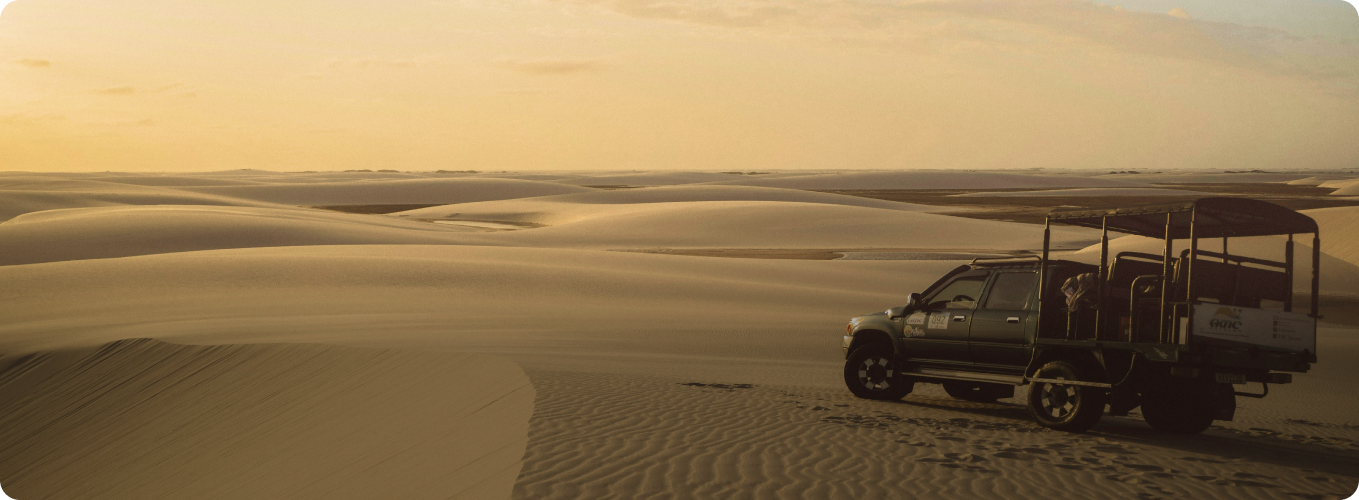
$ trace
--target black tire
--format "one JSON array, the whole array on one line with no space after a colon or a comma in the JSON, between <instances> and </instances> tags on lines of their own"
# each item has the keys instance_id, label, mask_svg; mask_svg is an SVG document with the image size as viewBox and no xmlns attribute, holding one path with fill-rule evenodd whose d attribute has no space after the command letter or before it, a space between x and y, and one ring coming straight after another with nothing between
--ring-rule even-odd
<instances>
[{"instance_id":1,"label":"black tire","mask_svg":"<svg viewBox=\"0 0 1359 500\"><path fill-rule=\"evenodd\" d=\"M1013 397L1014 393L1013 387L999 384L974 383L955 381L946 381L941 384L948 395L954 398L973 402L986 403L994 403L999 399Z\"/></svg>"},{"instance_id":2,"label":"black tire","mask_svg":"<svg viewBox=\"0 0 1359 500\"><path fill-rule=\"evenodd\" d=\"M905 378L899 370L900 365L891 346L883 344L869 344L854 350L846 361L844 372L845 382L850 391L857 397L865 399L889 401L900 399L912 391L914 383Z\"/></svg>"},{"instance_id":3,"label":"black tire","mask_svg":"<svg viewBox=\"0 0 1359 500\"><path fill-rule=\"evenodd\" d=\"M1029 400L1029 410L1037 422L1044 427L1067 432L1083 432L1093 427L1103 415L1108 399L1107 391L1100 388L1076 385L1052 384L1041 382L1033 382L1030 387ZM1090 378L1073 363L1066 361L1052 361L1039 370L1037 378L1090 381Z\"/></svg>"},{"instance_id":4,"label":"black tire","mask_svg":"<svg viewBox=\"0 0 1359 500\"><path fill-rule=\"evenodd\" d=\"M1215 418L1217 395L1222 390L1219 384L1213 382L1191 381L1173 381L1162 388L1143 395L1142 414L1145 421L1153 428L1161 431L1182 434L1198 434L1210 427Z\"/></svg>"}]
</instances>

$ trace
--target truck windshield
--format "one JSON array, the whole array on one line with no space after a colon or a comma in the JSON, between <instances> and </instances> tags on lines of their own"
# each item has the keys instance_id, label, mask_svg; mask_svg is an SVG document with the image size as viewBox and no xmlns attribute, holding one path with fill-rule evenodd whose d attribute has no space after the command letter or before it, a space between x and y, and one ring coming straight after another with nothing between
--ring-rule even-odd
<instances>
[{"instance_id":1,"label":"truck windshield","mask_svg":"<svg viewBox=\"0 0 1359 500\"><path fill-rule=\"evenodd\" d=\"M928 305L930 309L942 308L951 309L969 309L973 308L989 273L960 276L951 282L929 299Z\"/></svg>"}]
</instances>

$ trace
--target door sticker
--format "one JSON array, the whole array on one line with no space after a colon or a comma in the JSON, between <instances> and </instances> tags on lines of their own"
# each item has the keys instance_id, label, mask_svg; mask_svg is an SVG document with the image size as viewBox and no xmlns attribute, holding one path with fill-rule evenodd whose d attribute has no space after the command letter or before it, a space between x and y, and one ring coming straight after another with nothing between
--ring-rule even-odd
<instances>
[{"instance_id":1,"label":"door sticker","mask_svg":"<svg viewBox=\"0 0 1359 500\"><path fill-rule=\"evenodd\" d=\"M904 336L910 338L924 337L926 335L924 328L912 326L908 326L904 331Z\"/></svg>"},{"instance_id":2,"label":"door sticker","mask_svg":"<svg viewBox=\"0 0 1359 500\"><path fill-rule=\"evenodd\" d=\"M907 318L907 325L921 325L925 324L928 315L923 312L915 312Z\"/></svg>"},{"instance_id":3,"label":"door sticker","mask_svg":"<svg viewBox=\"0 0 1359 500\"><path fill-rule=\"evenodd\" d=\"M946 312L936 312L929 315L928 324L928 329L947 329L949 324L949 314Z\"/></svg>"}]
</instances>

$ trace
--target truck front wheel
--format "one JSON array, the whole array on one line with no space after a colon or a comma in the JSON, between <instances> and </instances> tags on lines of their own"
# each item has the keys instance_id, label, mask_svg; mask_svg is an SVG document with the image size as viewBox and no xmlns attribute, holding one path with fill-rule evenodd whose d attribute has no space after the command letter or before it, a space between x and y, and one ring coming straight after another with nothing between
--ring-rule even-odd
<instances>
[{"instance_id":1,"label":"truck front wheel","mask_svg":"<svg viewBox=\"0 0 1359 500\"><path fill-rule=\"evenodd\" d=\"M851 353L846 363L844 371L845 383L852 393L859 398L877 400L898 400L911 392L913 384L902 375L892 347L888 345L875 343L862 346Z\"/></svg>"},{"instance_id":2,"label":"truck front wheel","mask_svg":"<svg viewBox=\"0 0 1359 500\"><path fill-rule=\"evenodd\" d=\"M1094 426L1103 414L1108 397L1106 392L1099 388L1087 386L1041 382L1033 382L1030 387L1029 402L1030 412L1039 424L1050 429L1072 432L1083 432ZM1080 381L1089 379L1082 376L1083 372L1074 364L1067 361L1054 361L1045 365L1040 369L1036 378Z\"/></svg>"}]
</instances>

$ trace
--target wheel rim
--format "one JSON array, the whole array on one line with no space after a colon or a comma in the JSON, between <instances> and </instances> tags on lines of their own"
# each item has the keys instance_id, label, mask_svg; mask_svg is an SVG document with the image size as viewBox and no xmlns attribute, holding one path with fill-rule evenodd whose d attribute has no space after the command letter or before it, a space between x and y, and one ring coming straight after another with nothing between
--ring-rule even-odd
<instances>
[{"instance_id":1,"label":"wheel rim","mask_svg":"<svg viewBox=\"0 0 1359 500\"><path fill-rule=\"evenodd\" d=\"M1079 394L1075 386L1071 385L1044 383L1041 388L1040 397L1040 403L1045 414L1059 420L1064 418L1071 414L1079 403L1080 399ZM1052 377L1056 379L1065 380L1065 377Z\"/></svg>"},{"instance_id":2,"label":"wheel rim","mask_svg":"<svg viewBox=\"0 0 1359 500\"><path fill-rule=\"evenodd\" d=\"M888 389L891 385L891 380L894 373L894 368L888 358L879 356L873 356L863 360L860 365L858 371L858 377L861 384L867 389L876 391Z\"/></svg>"}]
</instances>

